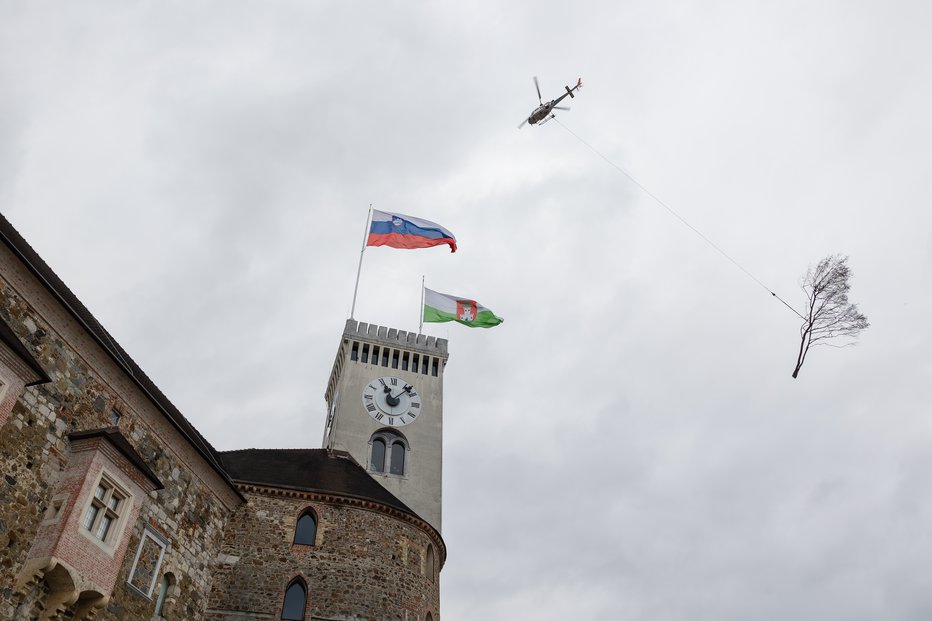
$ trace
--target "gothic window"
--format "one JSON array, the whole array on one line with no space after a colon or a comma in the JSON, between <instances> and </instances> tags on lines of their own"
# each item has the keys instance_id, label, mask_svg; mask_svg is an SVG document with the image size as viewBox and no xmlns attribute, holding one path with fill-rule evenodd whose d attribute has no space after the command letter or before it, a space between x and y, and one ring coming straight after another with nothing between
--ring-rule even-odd
<instances>
[{"instance_id":1,"label":"gothic window","mask_svg":"<svg viewBox=\"0 0 932 621\"><path fill-rule=\"evenodd\" d=\"M375 433L371 440L370 471L401 476L406 475L406 457L408 450L407 441L397 432L385 430Z\"/></svg>"},{"instance_id":2,"label":"gothic window","mask_svg":"<svg viewBox=\"0 0 932 621\"><path fill-rule=\"evenodd\" d=\"M106 477L102 477L96 489L82 521L82 527L100 541L107 543L111 542L114 527L123 511L127 495L121 491L110 481Z\"/></svg>"},{"instance_id":3,"label":"gothic window","mask_svg":"<svg viewBox=\"0 0 932 621\"><path fill-rule=\"evenodd\" d=\"M434 581L435 569L435 562L433 548L429 543L427 550L426 571L429 579L432 583Z\"/></svg>"},{"instance_id":4,"label":"gothic window","mask_svg":"<svg viewBox=\"0 0 932 621\"><path fill-rule=\"evenodd\" d=\"M313 511L308 508L301 516L297 522L295 530L294 543L302 545L315 545L316 539L317 521Z\"/></svg>"},{"instance_id":5,"label":"gothic window","mask_svg":"<svg viewBox=\"0 0 932 621\"><path fill-rule=\"evenodd\" d=\"M433 618L430 612L428 612L425 618L425 621L433 621Z\"/></svg>"},{"instance_id":6,"label":"gothic window","mask_svg":"<svg viewBox=\"0 0 932 621\"><path fill-rule=\"evenodd\" d=\"M303 621L305 618L306 596L306 590L301 578L297 578L291 582L286 591L282 611L281 619L291 621Z\"/></svg>"}]
</instances>

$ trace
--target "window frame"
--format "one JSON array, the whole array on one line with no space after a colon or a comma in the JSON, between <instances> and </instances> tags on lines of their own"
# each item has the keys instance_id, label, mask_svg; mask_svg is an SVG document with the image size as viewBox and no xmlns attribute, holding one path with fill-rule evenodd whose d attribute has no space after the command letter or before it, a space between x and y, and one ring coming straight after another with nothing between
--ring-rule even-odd
<instances>
[{"instance_id":1,"label":"window frame","mask_svg":"<svg viewBox=\"0 0 932 621\"><path fill-rule=\"evenodd\" d=\"M122 531L126 516L131 512L133 497L124 486L117 483L114 477L105 470L100 473L90 491L89 497L82 507L79 524L79 532L86 537L109 552L114 550L122 535ZM110 522L103 538L98 537L98 532L105 517L110 517ZM90 525L86 524L91 509L96 507L96 511ZM120 499L116 507L111 507L110 502L115 495ZM105 488L104 497L97 497L97 491L101 488Z\"/></svg>"},{"instance_id":2,"label":"window frame","mask_svg":"<svg viewBox=\"0 0 932 621\"><path fill-rule=\"evenodd\" d=\"M159 578L163 560L168 546L168 541L149 526L145 525L128 575L126 581L126 585L133 590L151 600L154 587ZM151 539L160 549L158 560L152 574L152 578L147 590L144 591L132 583L145 543L147 537Z\"/></svg>"},{"instance_id":3,"label":"window frame","mask_svg":"<svg viewBox=\"0 0 932 621\"><path fill-rule=\"evenodd\" d=\"M285 621L305 621L307 614L308 591L309 591L307 583L303 577L299 575L290 580L284 590L281 608L278 618ZM300 619L286 619L285 614L285 605L287 600L288 592L296 585L302 589L303 593L303 605Z\"/></svg>"}]
</instances>

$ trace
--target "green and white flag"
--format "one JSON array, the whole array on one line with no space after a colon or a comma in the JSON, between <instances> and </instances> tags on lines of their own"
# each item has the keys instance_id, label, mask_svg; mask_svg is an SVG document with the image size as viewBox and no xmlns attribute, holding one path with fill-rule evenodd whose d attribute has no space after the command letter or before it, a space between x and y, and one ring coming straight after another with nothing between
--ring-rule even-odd
<instances>
[{"instance_id":1,"label":"green and white flag","mask_svg":"<svg viewBox=\"0 0 932 621\"><path fill-rule=\"evenodd\" d=\"M425 288L423 318L424 322L442 322L455 321L467 326L487 328L498 325L504 321L487 308L479 304L475 301L441 293Z\"/></svg>"}]
</instances>

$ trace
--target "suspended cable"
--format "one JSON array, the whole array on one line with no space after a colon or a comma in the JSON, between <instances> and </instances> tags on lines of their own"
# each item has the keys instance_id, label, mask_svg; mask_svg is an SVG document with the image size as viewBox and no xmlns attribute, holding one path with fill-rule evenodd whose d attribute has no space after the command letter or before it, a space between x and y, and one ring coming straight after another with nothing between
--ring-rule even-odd
<instances>
[{"instance_id":1,"label":"suspended cable","mask_svg":"<svg viewBox=\"0 0 932 621\"><path fill-rule=\"evenodd\" d=\"M653 193L622 167L616 164L581 137L554 117L554 121L607 163L621 173L657 203L671 214L708 244L765 290L782 303L801 319L806 320L803 316L772 290L710 239L686 220L678 213Z\"/></svg>"}]
</instances>

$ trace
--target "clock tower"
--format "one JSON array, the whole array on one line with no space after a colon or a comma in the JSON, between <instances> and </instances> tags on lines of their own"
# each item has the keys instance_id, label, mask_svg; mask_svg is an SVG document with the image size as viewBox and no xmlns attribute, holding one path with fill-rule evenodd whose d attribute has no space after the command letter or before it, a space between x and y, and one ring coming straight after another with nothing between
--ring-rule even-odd
<instances>
[{"instance_id":1,"label":"clock tower","mask_svg":"<svg viewBox=\"0 0 932 621\"><path fill-rule=\"evenodd\" d=\"M442 465L442 383L444 370L448 357L447 340L359 322L349 318L346 323L325 394L328 410L323 442L324 448L347 451L377 481L439 532L441 528Z\"/></svg>"}]
</instances>

